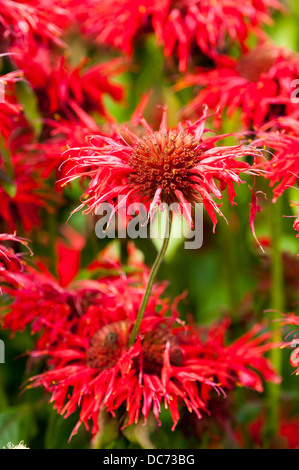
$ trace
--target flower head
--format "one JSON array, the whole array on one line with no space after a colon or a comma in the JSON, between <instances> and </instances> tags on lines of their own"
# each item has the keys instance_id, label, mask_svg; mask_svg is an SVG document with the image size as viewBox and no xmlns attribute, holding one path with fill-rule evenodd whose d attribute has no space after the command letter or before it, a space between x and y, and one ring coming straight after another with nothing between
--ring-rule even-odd
<instances>
[{"instance_id":1,"label":"flower head","mask_svg":"<svg viewBox=\"0 0 299 470\"><path fill-rule=\"evenodd\" d=\"M108 93L115 101L120 101L123 96L123 89L120 85L112 83L111 78L125 69L122 59L115 59L86 68L87 58L81 60L79 65L75 67L71 66L64 56L57 56L45 45L29 40L27 46L17 42L10 50L13 54L12 58L17 67L23 70L24 76L36 94L40 110L46 125L48 119L65 120L83 125L96 127L94 119L89 115L93 110L111 120L103 104L103 96Z\"/></svg>"},{"instance_id":2,"label":"flower head","mask_svg":"<svg viewBox=\"0 0 299 470\"><path fill-rule=\"evenodd\" d=\"M299 59L296 54L281 48L277 48L270 43L258 47L244 55L238 60L223 56L215 59L216 69L208 70L202 67L197 69L197 73L185 76L177 86L178 89L188 86L197 85L203 87L194 99L186 106L186 114L195 111L205 103L212 109L227 110L229 117L237 110L241 109L243 125L247 128L257 129L263 124L277 117L289 115L295 111L296 107L291 98L292 83L299 75Z\"/></svg>"},{"instance_id":3,"label":"flower head","mask_svg":"<svg viewBox=\"0 0 299 470\"><path fill-rule=\"evenodd\" d=\"M11 141L15 136L17 130L24 129L22 128L28 124L22 113L23 109L22 106L18 102L15 89L15 83L23 79L23 72L19 70L16 70L0 77L0 90L1 94L0 105L0 131L5 140L5 146L8 147L11 145Z\"/></svg>"},{"instance_id":4,"label":"flower head","mask_svg":"<svg viewBox=\"0 0 299 470\"><path fill-rule=\"evenodd\" d=\"M130 55L132 54L134 42L141 36L149 32L154 32L159 42L163 47L166 57L170 57L174 54L178 57L180 71L186 71L192 48L197 47L204 53L210 56L216 56L228 42L240 44L242 48L246 49L245 43L250 31L259 32L259 25L271 22L269 14L271 8L281 9L281 4L275 0L264 0L258 2L251 0L236 4L230 0L213 1L209 0L166 0L160 1L140 0L136 1L130 0L103 0L99 3L95 0L88 0L85 9L74 7L74 14L79 20L83 33L92 37L101 44L113 46L118 48Z\"/></svg>"},{"instance_id":5,"label":"flower head","mask_svg":"<svg viewBox=\"0 0 299 470\"><path fill-rule=\"evenodd\" d=\"M59 46L65 46L61 38L62 34L62 27L66 27L70 22L70 15L60 1L55 0L50 2L42 0L33 2L30 0L15 1L11 0L2 0L1 4L0 21L0 33L1 39L8 39L12 42L16 41L26 43L29 37L33 37L37 40L47 43L52 43Z\"/></svg>"},{"instance_id":6,"label":"flower head","mask_svg":"<svg viewBox=\"0 0 299 470\"><path fill-rule=\"evenodd\" d=\"M296 333L299 329L296 329L293 336L293 339L290 341L289 337L291 333L289 333L286 337L286 343L281 347L286 347L288 346L294 348L290 356L290 363L294 369L294 373L299 376L299 338L298 338ZM281 323L284 325L288 325L299 326L299 316L294 313L290 313L292 314L285 314L283 319Z\"/></svg>"},{"instance_id":7,"label":"flower head","mask_svg":"<svg viewBox=\"0 0 299 470\"><path fill-rule=\"evenodd\" d=\"M26 247L32 256L32 252L28 244L27 240L18 237L14 234L10 234L2 233L0 236L0 279L6 280L7 274L9 274L10 279L14 279L18 274L24 270L24 263L22 259L23 254L14 251L10 246L6 246L6 242L11 243L18 243ZM2 293L2 290L0 286L0 293Z\"/></svg>"},{"instance_id":8,"label":"flower head","mask_svg":"<svg viewBox=\"0 0 299 470\"><path fill-rule=\"evenodd\" d=\"M76 210L84 208L84 213L94 212L102 202L113 203L116 212L121 205L133 203L144 203L149 213L155 204L176 202L187 221L192 227L192 207L196 201L203 203L215 227L217 220L215 213L222 214L213 197L221 199L223 191L228 188L229 201L233 204L235 195L234 184L243 183L240 176L241 173L255 174L259 171L239 159L247 155L261 155L255 146L215 146L222 139L227 135L204 137L204 125L207 114L206 108L200 119L194 123L187 121L179 124L176 128L168 129L166 121L166 109L164 109L159 130L155 132L143 118L134 116L134 121L142 125L143 130L137 127L134 133L126 126L121 126L110 136L101 135L97 137L90 137L90 147L75 148L68 151L69 156L66 175L60 182L64 185L77 178L90 178L88 188L82 197L82 203ZM115 201L120 195L123 199L119 205Z\"/></svg>"},{"instance_id":9,"label":"flower head","mask_svg":"<svg viewBox=\"0 0 299 470\"><path fill-rule=\"evenodd\" d=\"M110 322L125 319L135 320L142 300L149 273L147 267L136 260L136 256L132 251L129 258L130 268L130 273L126 276L118 258L114 260L104 252L88 268L89 277L82 280L76 280L80 262L80 253L83 247L81 237L77 234L71 234L72 245L68 246L59 241L57 245L58 263L58 279L51 275L42 263L38 262L38 269L27 266L24 272L12 275L8 272L3 272L2 276L6 282L5 292L11 296L13 300L9 312L4 316L3 327L14 331L22 331L30 324L32 333L39 335L38 348L51 347L63 333L75 323L83 314L87 324L91 323L96 327L100 327L107 317ZM160 299L161 294L165 289L166 283L155 284L155 291L151 295L146 313L159 307L162 315L169 307L167 299Z\"/></svg>"},{"instance_id":10,"label":"flower head","mask_svg":"<svg viewBox=\"0 0 299 470\"><path fill-rule=\"evenodd\" d=\"M275 202L279 196L281 196L286 189L294 185L297 181L299 169L298 155L299 149L299 127L297 114L293 114L288 117L282 117L269 122L259 130L258 135L261 143L272 149L273 157L264 165L267 172L265 175L269 180L274 193L273 202Z\"/></svg>"},{"instance_id":11,"label":"flower head","mask_svg":"<svg viewBox=\"0 0 299 470\"><path fill-rule=\"evenodd\" d=\"M129 318L109 322L109 314L98 324L94 321L88 322L88 315L83 314L70 329L64 330L63 340L57 342L55 346L30 353L35 357L47 357L49 368L45 372L30 379L27 388L42 386L53 395L51 400L59 413L67 417L80 407L80 418L72 433L73 436L83 422L89 430L89 422L92 421L92 435L98 432L98 414L103 409L120 419L123 427L138 422L141 417L146 421L151 410L159 424L159 416L163 405L170 410L174 429L180 417L180 407L183 405L200 419L203 412L209 413L208 404L210 396L215 391L220 394L238 384L261 392L263 389L260 374L267 380L280 381L268 360L262 356L272 345L266 343L270 336L268 333L255 337L261 331L260 327L255 328L229 346L224 345L223 337L227 324L220 327L220 335L217 328L212 330L206 341L201 340L196 329L182 325L175 316L165 317L152 311L148 316L143 318L139 335L135 344L129 348L128 343L133 323Z\"/></svg>"}]
</instances>

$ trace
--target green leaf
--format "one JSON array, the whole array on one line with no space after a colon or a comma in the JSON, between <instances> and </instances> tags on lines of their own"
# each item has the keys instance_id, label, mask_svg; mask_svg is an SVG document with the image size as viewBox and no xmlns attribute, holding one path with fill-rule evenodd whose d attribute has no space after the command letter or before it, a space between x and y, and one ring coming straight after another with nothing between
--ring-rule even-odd
<instances>
[{"instance_id":1,"label":"green leaf","mask_svg":"<svg viewBox=\"0 0 299 470\"><path fill-rule=\"evenodd\" d=\"M118 438L119 434L119 424L117 419L112 417L109 413L107 413L106 409L102 408L99 414L98 420L99 430L95 437L93 444L93 448L98 449L105 449Z\"/></svg>"},{"instance_id":2,"label":"green leaf","mask_svg":"<svg viewBox=\"0 0 299 470\"><path fill-rule=\"evenodd\" d=\"M138 444L141 448L146 449L155 449L156 447L152 442L150 438L150 434L152 433L156 426L153 416L149 416L148 420L145 426L140 420L137 424L133 424L125 428L123 431L124 436L133 444Z\"/></svg>"},{"instance_id":3,"label":"green leaf","mask_svg":"<svg viewBox=\"0 0 299 470\"><path fill-rule=\"evenodd\" d=\"M80 427L77 434L73 436L71 440L69 440L71 434L79 418L78 412L66 418L60 415L53 409L48 406L46 410L48 415L47 424L44 440L44 449L62 449L85 448L89 448L90 436L88 436L83 425Z\"/></svg>"},{"instance_id":4,"label":"green leaf","mask_svg":"<svg viewBox=\"0 0 299 470\"><path fill-rule=\"evenodd\" d=\"M7 445L8 442L11 442L16 445L22 440L27 444L36 431L35 420L33 414L31 410L28 406L24 405L19 407L14 407L0 413L0 448Z\"/></svg>"},{"instance_id":5,"label":"green leaf","mask_svg":"<svg viewBox=\"0 0 299 470\"><path fill-rule=\"evenodd\" d=\"M37 98L34 92L30 86L25 82L21 81L16 84L16 91L19 103L23 105L24 111L25 116L32 127L37 137L40 135L42 128L42 121L39 109Z\"/></svg>"}]
</instances>

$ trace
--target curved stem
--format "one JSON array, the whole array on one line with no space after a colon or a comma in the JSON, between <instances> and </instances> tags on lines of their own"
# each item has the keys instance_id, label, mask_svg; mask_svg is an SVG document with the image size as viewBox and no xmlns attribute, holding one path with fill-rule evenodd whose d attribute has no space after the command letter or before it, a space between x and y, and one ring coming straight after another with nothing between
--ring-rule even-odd
<instances>
[{"instance_id":1,"label":"curved stem","mask_svg":"<svg viewBox=\"0 0 299 470\"><path fill-rule=\"evenodd\" d=\"M159 251L151 270L148 282L141 305L139 312L137 316L136 321L131 334L129 342L129 346L132 346L134 344L136 336L137 336L142 319L147 306L153 283L162 261L164 257L168 247L171 232L172 222L172 213L170 210L169 214L169 218L166 222L166 231L161 248Z\"/></svg>"}]
</instances>

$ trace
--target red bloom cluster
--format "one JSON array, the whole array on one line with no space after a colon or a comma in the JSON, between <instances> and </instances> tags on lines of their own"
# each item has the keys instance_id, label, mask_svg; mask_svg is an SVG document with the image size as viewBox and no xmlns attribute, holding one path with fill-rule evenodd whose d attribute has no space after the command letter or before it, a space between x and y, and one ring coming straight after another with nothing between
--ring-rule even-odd
<instances>
[{"instance_id":1,"label":"red bloom cluster","mask_svg":"<svg viewBox=\"0 0 299 470\"><path fill-rule=\"evenodd\" d=\"M298 157L299 147L299 135L298 112L295 112L288 117L281 117L267 123L259 129L258 134L259 140L256 141L266 146L270 149L272 155L271 159L263 164L266 171L265 175L270 182L270 186L273 187L273 203L275 203L278 197L282 195L285 190L297 184L299 169ZM294 229L299 232L299 218L298 215L293 224ZM299 206L298 202L295 201L290 204L293 206ZM298 232L297 237L299 237Z\"/></svg>"},{"instance_id":2,"label":"red bloom cluster","mask_svg":"<svg viewBox=\"0 0 299 470\"><path fill-rule=\"evenodd\" d=\"M196 74L191 74L184 77L177 86L177 89L193 85L203 87L194 99L188 105L186 109L187 114L196 110L205 103L212 109L226 110L229 117L236 111L241 110L243 123L246 128L255 129L277 117L291 115L296 109L296 104L292 102L292 83L299 75L299 57L293 52L288 51L269 43L258 47L244 55L238 60L225 56L215 58L216 67L211 70L202 67L197 69Z\"/></svg>"},{"instance_id":3,"label":"red bloom cluster","mask_svg":"<svg viewBox=\"0 0 299 470\"><path fill-rule=\"evenodd\" d=\"M55 56L47 47L33 42L28 44L26 48L20 44L16 44L11 50L14 54L12 58L17 67L23 70L25 76L36 95L40 111L44 119L63 119L69 122L79 122L86 126L96 127L95 121L88 114L95 111L109 119L103 104L103 96L108 93L114 100L119 101L123 98L123 90L121 86L111 83L111 77L122 72L124 68L122 61L117 59L92 66L85 70L87 59L83 59L77 67L70 67L65 57L59 55Z\"/></svg>"},{"instance_id":4,"label":"red bloom cluster","mask_svg":"<svg viewBox=\"0 0 299 470\"><path fill-rule=\"evenodd\" d=\"M49 370L29 380L28 388L43 386L52 394L51 400L58 412L67 417L80 407L80 418L72 433L74 435L83 422L89 430L89 421L92 420L92 435L98 432L98 414L103 407L115 417L117 412L124 427L138 421L142 415L146 421L151 410L158 422L160 413L163 405L170 410L175 427L180 417L179 405L184 404L189 411L195 413L199 419L203 410L208 413L208 401L212 392L224 393L224 389L231 389L236 384L261 392L263 388L261 378L276 382L280 382L269 361L264 357L264 353L274 346L269 341L271 333L261 333L261 326L256 326L249 332L227 347L223 339L228 325L226 321L210 331L206 340L201 340L199 332L195 328L180 325L175 311L171 317L164 316L169 304L164 302L164 312L157 313L158 295L153 298L141 323L140 333L136 342L132 347L127 346L133 325L132 311L123 307L130 304L123 303L123 299L116 297L116 304L110 294L110 309L97 305L97 301L85 311L69 320L64 326L47 324L49 331L55 331L55 345L30 353L34 357L47 357ZM123 280L126 290L128 284ZM126 408L128 414L123 414Z\"/></svg>"},{"instance_id":5,"label":"red bloom cluster","mask_svg":"<svg viewBox=\"0 0 299 470\"><path fill-rule=\"evenodd\" d=\"M295 333L292 340L289 339L291 333L285 338L288 340L284 346L285 347L290 347L294 348L292 353L291 354L290 359L290 363L295 369L294 373L299 376L299 339ZM286 325L299 326L299 316L294 313L290 313L292 314L286 314L283 319L281 324Z\"/></svg>"},{"instance_id":6,"label":"red bloom cluster","mask_svg":"<svg viewBox=\"0 0 299 470\"><path fill-rule=\"evenodd\" d=\"M298 431L299 427L298 417L291 412L291 410L287 408L282 410L279 417L278 430L274 442L273 449L298 449L299 435ZM246 434L240 429L238 429L235 436L239 444L243 449L246 445L246 439L248 439L248 432L256 448L263 448L263 436L267 428L267 423L268 419L265 410L263 409L258 417L250 423L246 430Z\"/></svg>"},{"instance_id":7,"label":"red bloom cluster","mask_svg":"<svg viewBox=\"0 0 299 470\"><path fill-rule=\"evenodd\" d=\"M6 246L6 242L10 243L21 244L26 247L31 255L33 255L28 245L27 240L18 237L14 234L0 234L0 278L1 280L5 279L8 273L10 279L14 279L14 275L18 276L18 274L24 270L24 264L22 260L22 253L16 253L10 246ZM0 287L0 291L2 294L2 290Z\"/></svg>"},{"instance_id":8,"label":"red bloom cluster","mask_svg":"<svg viewBox=\"0 0 299 470\"><path fill-rule=\"evenodd\" d=\"M151 412L158 422L162 408L170 409L174 429L181 417L181 407L201 418L203 412L209 414L209 403L215 392L222 396L237 385L263 392L263 380L279 383L279 378L265 354L278 344L271 343L271 334L258 324L242 336L227 344L228 320L206 329L186 324L179 319L177 305L182 295L172 303L165 295L166 282L152 284L164 251L160 253L151 273L139 258L133 245L129 245L128 266L124 267L119 258L106 251L90 264L90 250L80 259L86 239L69 228L61 229L61 221L69 209L56 210L51 235L41 216L43 210L57 209L64 197L77 199L80 189L57 193L69 183L79 180L82 185L81 205L72 212L94 213L101 203L109 203L118 215L123 205L144 203L150 218L159 203L175 204L192 228L195 203L203 203L215 229L218 215L222 216L221 201L226 190L230 204L235 204L236 186L245 182L242 175L265 175L274 189L273 203L298 177L299 133L296 108L291 96L293 80L299 78L299 60L295 54L268 44L259 27L270 22L270 11L282 8L279 0L245 0L239 4L230 0L87 0L84 5L76 0L2 0L0 13L1 67L0 90L0 232L17 232L36 239L36 246L51 244L51 254L31 267L18 252L19 243L27 247L27 239L6 233L0 234L0 283L6 305L0 323L13 334L27 328L38 338L30 357L44 359L46 369L26 382L27 388L44 386L58 412L66 417L80 409L79 419L72 436L83 423L95 436L99 429L99 413L103 410L118 418L122 428L142 419L146 422ZM151 93L145 93L130 122L118 125L105 104L107 97L122 105L124 87L114 77L127 71L130 64L127 58L108 55L107 47L117 48L129 56L133 55L135 43L149 34L155 35L167 58L178 62L179 72L185 72L189 65L213 65L213 70L201 67L178 82L177 89L192 85L201 87L197 96L186 108L186 112L202 111L196 122L186 120L168 128L165 106L158 130L150 126L142 114ZM207 118L219 119L219 110L232 115L239 108L246 130L254 131L256 140L248 145L233 134L214 135L206 126ZM253 232L253 217L260 209L253 186L250 223ZM252 33L260 40L259 48L248 52L247 40ZM139 66L135 63L123 82L132 84ZM290 360L299 374L299 350L297 346ZM238 139L236 145L221 145L222 141L231 136ZM236 46L241 55L237 60L226 55ZM267 146L270 157L266 160L256 145ZM78 48L72 32L94 42L82 41ZM53 241L59 230L69 242ZM298 317L286 317L285 323L299 324ZM33 227L43 227L35 237ZM77 57L80 49L89 57ZM293 226L299 233L299 217ZM49 272L50 256L55 256ZM54 192L54 177L59 181ZM140 329L134 334L140 320Z\"/></svg>"},{"instance_id":9,"label":"red bloom cluster","mask_svg":"<svg viewBox=\"0 0 299 470\"><path fill-rule=\"evenodd\" d=\"M209 0L168 0L158 1L140 0L136 1L130 0L103 0L99 2L95 0L88 0L86 8L74 7L74 12L79 20L83 33L88 34L99 43L113 46L120 49L127 54L132 55L134 41L140 36L148 32L154 32L159 43L163 45L166 57L170 57L176 54L179 61L179 71L186 71L192 48L196 45L203 53L213 57L224 48L228 37L232 43L238 43L246 50L245 42L251 30L260 34L259 26L264 23L271 23L269 12L270 8L281 9L281 3L275 0L264 0L260 1L248 0L238 3L228 0L215 1Z\"/></svg>"},{"instance_id":10,"label":"red bloom cluster","mask_svg":"<svg viewBox=\"0 0 299 470\"><path fill-rule=\"evenodd\" d=\"M123 272L119 260L107 259L104 252L100 260L91 264L88 268L90 278L83 281L75 281L80 263L80 254L83 247L83 240L78 234L71 232L72 245L68 246L60 240L57 244L58 263L57 268L59 279L55 279L41 262L37 262L38 269L28 266L24 272L12 275L8 272L4 272L3 277L7 284L5 291L14 299L9 313L4 317L4 328L9 328L14 332L19 330L23 331L27 325L31 325L32 334L41 332L38 343L38 348L44 348L54 345L62 332L71 329L74 322L85 313L93 322L93 317L99 317L96 324L106 312L110 312L110 322L115 315L117 319L123 319L130 312L129 316L132 321L137 314L143 293L143 287L135 287L136 277L139 284L147 283L148 269L142 264L136 264L134 251L130 255L132 272L127 278ZM165 284L155 287L154 301L155 305L159 304L163 311L163 304L156 299L165 288ZM101 276L104 270L106 276ZM125 300L126 307L122 306Z\"/></svg>"},{"instance_id":11,"label":"red bloom cluster","mask_svg":"<svg viewBox=\"0 0 299 470\"><path fill-rule=\"evenodd\" d=\"M297 181L299 170L298 154L299 150L299 125L295 114L287 118L281 118L271 122L261 128L258 134L261 139L261 142L275 152L269 162L265 164L266 174L270 181L271 186L274 186L273 191L274 195L273 202L275 202L279 196L281 196L286 189L294 185Z\"/></svg>"},{"instance_id":12,"label":"red bloom cluster","mask_svg":"<svg viewBox=\"0 0 299 470\"><path fill-rule=\"evenodd\" d=\"M22 106L16 100L14 84L23 78L23 73L20 71L14 71L0 77L0 91L1 95L0 104L0 132L4 139L2 145L9 146L13 137L13 132L17 130L24 125L25 120L22 116Z\"/></svg>"},{"instance_id":13,"label":"red bloom cluster","mask_svg":"<svg viewBox=\"0 0 299 470\"><path fill-rule=\"evenodd\" d=\"M34 226L40 226L41 208L50 209L50 202L58 205L61 199L49 191L49 187L53 187L53 182L48 180L53 168L57 170L61 160L61 154L67 148L68 138L71 145L84 143L84 134L98 131L97 118L99 114L108 121L112 120L103 104L103 95L108 94L119 102L123 96L122 86L112 83L111 77L124 71L122 60L114 60L84 68L88 60L83 58L78 66L71 66L67 57L63 36L76 22L67 2L41 0L35 3L30 0L19 2L4 0L1 5L0 20L0 35L5 51L1 56L5 64L5 69L16 66L20 69L8 73L0 78L0 172L2 184L0 189L1 225L3 231L23 230L28 233ZM23 87L17 89L16 84L19 80L23 82Z\"/></svg>"},{"instance_id":14,"label":"red bloom cluster","mask_svg":"<svg viewBox=\"0 0 299 470\"><path fill-rule=\"evenodd\" d=\"M72 233L73 247L67 247L60 242L58 251L61 269L59 281L55 280L39 262L39 271L29 267L22 273L4 272L5 290L14 300L4 318L4 327L14 331L23 331L27 325L31 325L31 332L39 336L36 350L30 353L32 357L46 357L49 370L29 380L28 388L42 386L51 393L57 411L67 417L80 407L80 418L72 434L76 433L82 422L88 427L91 419L93 436L98 430L98 414L103 407L114 416L127 408L127 415L121 415L122 426L137 422L142 415L146 421L151 410L158 421L163 405L170 410L175 427L180 417L179 406L183 404L200 418L202 411L208 412L209 397L215 389L219 394L231 389L237 384L261 392L263 388L261 378L275 382L279 380L270 363L263 355L275 345L270 342L271 333L262 331L262 326L256 326L249 332L231 344L226 346L225 335L229 322L225 321L207 332L192 326L186 326L179 320L176 308L179 299L172 304L163 294L165 283L155 285L142 321L138 338L132 347L128 346L129 339L147 283L149 271L139 259L135 248L131 244L129 254L130 274L126 276L117 257L113 259L104 252L88 269L90 277L84 280L75 280L78 258L83 241ZM65 257L74 265L69 264L65 270Z\"/></svg>"},{"instance_id":15,"label":"red bloom cluster","mask_svg":"<svg viewBox=\"0 0 299 470\"><path fill-rule=\"evenodd\" d=\"M33 39L40 42L54 44L61 46L65 46L61 38L62 34L62 27L66 27L70 22L70 15L59 0L50 1L46 0L39 0L35 1L29 0L16 1L12 0L2 0L1 4L0 21L0 36L11 44L15 42L26 44L27 40Z\"/></svg>"}]
</instances>

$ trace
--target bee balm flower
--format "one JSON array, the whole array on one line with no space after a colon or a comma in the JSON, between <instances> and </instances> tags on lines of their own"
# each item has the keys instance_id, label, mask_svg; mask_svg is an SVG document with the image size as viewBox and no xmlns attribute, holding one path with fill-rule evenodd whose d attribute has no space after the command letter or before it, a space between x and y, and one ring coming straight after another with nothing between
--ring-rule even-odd
<instances>
[{"instance_id":1,"label":"bee balm flower","mask_svg":"<svg viewBox=\"0 0 299 470\"><path fill-rule=\"evenodd\" d=\"M74 212L84 207L84 213L94 212L99 205L104 202L113 204L116 212L123 204L144 203L149 214L153 205L160 203L178 203L181 212L192 228L192 208L196 202L203 203L215 227L217 220L215 213L223 215L213 198L221 199L223 191L227 188L229 200L233 205L235 196L234 184L243 183L240 174L257 174L258 171L240 159L246 155L256 156L261 154L255 147L239 145L231 146L216 146L215 144L228 135L204 137L204 126L207 115L206 108L200 119L193 123L189 121L179 123L177 127L168 130L166 120L166 110L164 109L160 126L158 132L152 129L143 117L139 116L139 122L143 128L143 134L137 126L135 133L126 126L122 126L110 137L103 135L91 138L89 147L75 148L68 151L70 164L75 163L60 182L64 185L77 178L90 178L88 188L81 198L82 203ZM115 199L119 196L123 197L121 203L117 204Z\"/></svg>"},{"instance_id":2,"label":"bee balm flower","mask_svg":"<svg viewBox=\"0 0 299 470\"><path fill-rule=\"evenodd\" d=\"M169 408L173 422L172 431L179 421L181 409L185 407L200 419L203 411L209 414L208 403L211 395L229 390L237 384L261 392L263 388L261 378L278 383L279 380L270 363L263 355L272 347L271 343L266 344L271 334L265 333L255 336L262 331L259 325L228 346L223 343L227 322L210 331L205 341L200 339L200 335L195 328L180 324L175 313L169 318L151 311L148 316L142 319L139 336L131 348L128 343L133 324L130 318L109 322L109 311L100 326L97 321L88 321L85 314L77 319L71 330L65 329L62 341L50 348L31 352L33 357L47 357L49 367L45 372L30 379L27 388L42 386L53 395L51 399L58 412L66 418L80 408L79 419L72 433L73 436L83 422L88 430L91 420L93 437L99 429L98 418L101 409L119 417L122 428L142 419L146 422L151 410L158 423L162 407Z\"/></svg>"}]
</instances>

